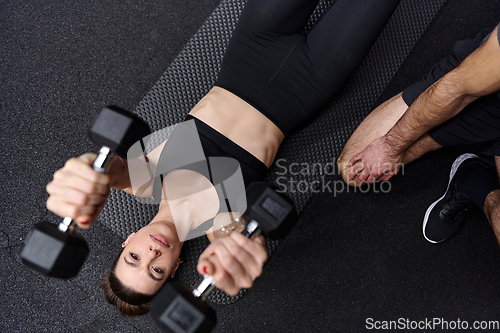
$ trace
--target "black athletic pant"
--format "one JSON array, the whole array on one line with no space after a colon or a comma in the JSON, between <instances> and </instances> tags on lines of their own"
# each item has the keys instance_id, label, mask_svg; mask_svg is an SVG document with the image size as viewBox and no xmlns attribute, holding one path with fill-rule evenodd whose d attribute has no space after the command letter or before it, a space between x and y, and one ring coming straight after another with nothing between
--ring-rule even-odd
<instances>
[{"instance_id":1,"label":"black athletic pant","mask_svg":"<svg viewBox=\"0 0 500 333\"><path fill-rule=\"evenodd\" d=\"M318 23L306 34L302 33L318 1L310 0L249 0L242 13L225 54L216 85L230 91L245 100L265 115L279 127L286 136L297 127L305 122L327 102L347 81L357 69L396 8L400 0L338 0L324 14Z\"/></svg>"}]
</instances>

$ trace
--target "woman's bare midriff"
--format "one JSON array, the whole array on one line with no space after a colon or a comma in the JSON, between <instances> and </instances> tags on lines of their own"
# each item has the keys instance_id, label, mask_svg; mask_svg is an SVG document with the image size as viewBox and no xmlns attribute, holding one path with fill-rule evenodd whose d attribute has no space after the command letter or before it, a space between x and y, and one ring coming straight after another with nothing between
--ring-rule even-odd
<instances>
[{"instance_id":1,"label":"woman's bare midriff","mask_svg":"<svg viewBox=\"0 0 500 333\"><path fill-rule=\"evenodd\" d=\"M276 155L278 149L284 138L284 135L276 125L259 111L242 99L230 92L220 87L213 87L197 104L189 113L196 118L202 121L250 153L265 164L268 167L270 167Z\"/></svg>"}]
</instances>

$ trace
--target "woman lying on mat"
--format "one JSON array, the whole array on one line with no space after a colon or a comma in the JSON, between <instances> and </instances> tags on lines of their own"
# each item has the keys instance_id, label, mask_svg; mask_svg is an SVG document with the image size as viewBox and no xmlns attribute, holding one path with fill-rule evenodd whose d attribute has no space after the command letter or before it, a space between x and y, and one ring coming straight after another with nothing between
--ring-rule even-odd
<instances>
[{"instance_id":1,"label":"woman lying on mat","mask_svg":"<svg viewBox=\"0 0 500 333\"><path fill-rule=\"evenodd\" d=\"M352 75L360 64L400 1L337 0L323 15L320 21L307 33L302 32L318 2L309 0L249 0L244 9L226 51L216 84L191 111L183 124L196 129L203 150L204 162L221 157L232 158L238 162L244 185L261 179L271 165L284 138L312 118ZM130 180L136 176L129 172L132 168L118 159L113 162L107 175L97 174L90 166L96 155L87 154L71 160L58 172L48 186L49 198L47 204L49 209L59 215L73 217L81 228L89 228L105 204L111 187L136 195L156 197L161 202L158 214L148 225L131 235L122 245L124 249L104 280L103 287L108 301L117 306L120 312L129 315L140 315L149 311L149 302L167 279L173 277L178 266L181 247L189 230L212 218L227 220L231 218L228 212L220 214L219 208L225 203L220 197L220 189L209 175L185 163L176 165L177 155L189 152L183 141L174 138L180 131L176 128L166 144L162 144L148 155L148 161L155 177L149 178L149 187L134 190ZM248 288L261 273L267 254L260 238L250 240L237 233L233 233L228 237L217 238L201 255L197 267L199 274L213 274L217 287L234 296L242 288Z\"/></svg>"}]
</instances>

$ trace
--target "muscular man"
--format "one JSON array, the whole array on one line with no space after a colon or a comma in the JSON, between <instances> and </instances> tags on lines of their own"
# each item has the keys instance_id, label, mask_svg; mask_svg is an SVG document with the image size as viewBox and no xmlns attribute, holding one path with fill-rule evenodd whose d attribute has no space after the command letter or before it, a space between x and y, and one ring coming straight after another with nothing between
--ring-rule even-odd
<instances>
[{"instance_id":1,"label":"muscular man","mask_svg":"<svg viewBox=\"0 0 500 333\"><path fill-rule=\"evenodd\" d=\"M497 28L483 29L475 39L456 42L450 55L434 66L426 76L404 91L376 108L360 125L348 141L338 161L338 165L345 181L354 186L359 186L363 183L387 180L397 173L402 165L409 163L428 152L447 146L482 144L479 155L465 154L457 158L452 167L449 184L445 194L430 206L425 215L423 226L423 232L426 239L434 243L444 241L456 232L463 220L465 211L474 204L484 211L500 243L500 188L498 177L500 169L500 39Z\"/></svg>"}]
</instances>

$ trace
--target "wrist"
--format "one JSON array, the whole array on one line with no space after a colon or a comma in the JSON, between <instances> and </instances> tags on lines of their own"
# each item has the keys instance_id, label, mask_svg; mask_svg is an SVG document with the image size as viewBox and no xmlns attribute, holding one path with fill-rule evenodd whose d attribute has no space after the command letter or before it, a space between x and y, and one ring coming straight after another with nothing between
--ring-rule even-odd
<instances>
[{"instance_id":1,"label":"wrist","mask_svg":"<svg viewBox=\"0 0 500 333\"><path fill-rule=\"evenodd\" d=\"M393 130L395 128L393 128L383 137L384 139L384 144L390 155L395 156L399 156L403 154L405 152L409 145L404 139L404 138L399 135Z\"/></svg>"},{"instance_id":2,"label":"wrist","mask_svg":"<svg viewBox=\"0 0 500 333\"><path fill-rule=\"evenodd\" d=\"M126 176L128 173L128 169L126 161L119 156L117 154L112 161L110 166L108 170L108 174L110 179L110 187L116 189L121 189L127 187L125 183L127 177Z\"/></svg>"}]
</instances>

